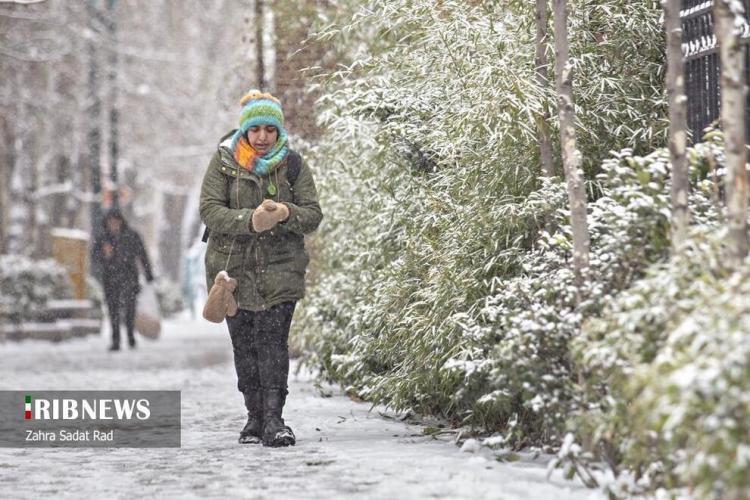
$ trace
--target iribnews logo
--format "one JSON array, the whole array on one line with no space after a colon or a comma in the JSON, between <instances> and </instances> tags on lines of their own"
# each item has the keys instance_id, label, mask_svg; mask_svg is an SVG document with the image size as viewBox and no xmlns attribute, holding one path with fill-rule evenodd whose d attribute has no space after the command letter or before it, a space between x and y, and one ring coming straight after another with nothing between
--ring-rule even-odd
<instances>
[{"instance_id":1,"label":"iribnews logo","mask_svg":"<svg viewBox=\"0 0 750 500\"><path fill-rule=\"evenodd\" d=\"M50 399L32 398L28 393L25 397L24 420L78 420L82 419L99 420L130 420L134 418L140 420L148 420L151 414L149 399L83 399L57 398Z\"/></svg>"}]
</instances>

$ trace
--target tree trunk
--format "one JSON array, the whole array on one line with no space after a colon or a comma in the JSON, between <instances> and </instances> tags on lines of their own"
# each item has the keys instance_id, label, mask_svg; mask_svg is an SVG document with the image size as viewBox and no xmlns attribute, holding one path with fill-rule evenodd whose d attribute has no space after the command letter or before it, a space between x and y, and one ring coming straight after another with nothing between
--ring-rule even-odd
<instances>
[{"instance_id":1,"label":"tree trunk","mask_svg":"<svg viewBox=\"0 0 750 500\"><path fill-rule=\"evenodd\" d=\"M119 175L118 168L119 146L118 113L117 101L118 95L117 72L118 74L117 33L117 19L115 11L115 4L116 0L108 0L108 10L107 29L111 45L109 57L109 75L108 75L110 90L109 116L110 130L109 141L110 163L111 197L112 208L119 208Z\"/></svg>"},{"instance_id":2,"label":"tree trunk","mask_svg":"<svg viewBox=\"0 0 750 500\"><path fill-rule=\"evenodd\" d=\"M745 116L746 90L743 52L739 42L740 29L735 21L739 17L744 22L741 5L735 1L731 6L729 0L714 0L714 9L715 31L720 50L721 68L721 121L725 136L727 169L727 178L726 182L729 231L728 258L733 265L738 265L747 256L748 250L747 217L748 203L748 188Z\"/></svg>"},{"instance_id":3,"label":"tree trunk","mask_svg":"<svg viewBox=\"0 0 750 500\"><path fill-rule=\"evenodd\" d=\"M556 59L555 63L556 85L558 97L558 107L562 153L571 217L573 236L573 266L576 278L576 283L579 288L583 285L585 275L589 265L589 250L590 242L587 221L587 201L581 164L581 156L576 146L575 115L572 92L572 67L568 57L569 47L567 35L567 0L553 0L555 51Z\"/></svg>"},{"instance_id":4,"label":"tree trunk","mask_svg":"<svg viewBox=\"0 0 750 500\"><path fill-rule=\"evenodd\" d=\"M549 68L546 53L548 0L536 0L536 52L535 59L537 82L540 88L546 89L549 83ZM542 170L545 176L550 177L555 176L552 147L551 143L549 125L550 114L549 109L545 103L541 116L537 116L537 125L539 136L540 157L542 165Z\"/></svg>"},{"instance_id":5,"label":"tree trunk","mask_svg":"<svg viewBox=\"0 0 750 500\"><path fill-rule=\"evenodd\" d=\"M255 0L255 33L256 49L257 75L258 89L262 91L265 90L265 72L264 49L263 37L264 19L264 0Z\"/></svg>"},{"instance_id":6,"label":"tree trunk","mask_svg":"<svg viewBox=\"0 0 750 500\"><path fill-rule=\"evenodd\" d=\"M41 258L39 243L39 213L35 197L39 188L39 168L38 163L42 157L41 139L44 135L46 127L35 119L34 112L30 111L28 105L24 105L26 117L30 126L25 132L24 137L23 150L26 157L24 162L26 166L27 183L24 184L23 198L26 205L26 219L27 249L29 255L34 258ZM39 125L38 136L29 130L35 128L34 125Z\"/></svg>"},{"instance_id":7,"label":"tree trunk","mask_svg":"<svg viewBox=\"0 0 750 500\"><path fill-rule=\"evenodd\" d=\"M99 66L97 45L98 31L97 18L99 14L93 0L89 0L87 7L88 21L92 34L88 41L88 85L87 108L88 129L87 136L88 156L87 160L88 176L91 182L91 190L95 200L91 203L90 224L92 231L92 241L94 241L102 231L101 224L102 211L101 206L101 132L100 127L101 99L99 93L100 86L99 81ZM100 279L100 269L92 267L89 272Z\"/></svg>"},{"instance_id":8,"label":"tree trunk","mask_svg":"<svg viewBox=\"0 0 750 500\"><path fill-rule=\"evenodd\" d=\"M667 89L669 100L669 116L670 120L669 137L669 146L672 171L671 201L672 207L672 244L675 249L679 248L685 238L690 219L690 214L688 204L689 180L686 153L687 129L687 118L684 73L684 64L682 50L682 33L680 17L681 0L661 0L665 13L665 26L667 37L667 57L668 61L667 82Z\"/></svg>"},{"instance_id":9,"label":"tree trunk","mask_svg":"<svg viewBox=\"0 0 750 500\"><path fill-rule=\"evenodd\" d=\"M175 282L179 282L181 270L182 246L181 238L177 237L182 231L184 213L187 202L187 196L183 193L165 191L161 194L163 202L161 207L159 239L158 248L159 268L163 273Z\"/></svg>"},{"instance_id":10,"label":"tree trunk","mask_svg":"<svg viewBox=\"0 0 750 500\"><path fill-rule=\"evenodd\" d=\"M4 254L8 252L8 241L10 218L10 202L11 198L10 187L10 183L13 173L13 166L15 163L15 132L13 124L8 120L4 118L0 118L0 124L2 125L0 138L2 150L0 157L0 177L3 181L0 185L0 255Z\"/></svg>"}]
</instances>

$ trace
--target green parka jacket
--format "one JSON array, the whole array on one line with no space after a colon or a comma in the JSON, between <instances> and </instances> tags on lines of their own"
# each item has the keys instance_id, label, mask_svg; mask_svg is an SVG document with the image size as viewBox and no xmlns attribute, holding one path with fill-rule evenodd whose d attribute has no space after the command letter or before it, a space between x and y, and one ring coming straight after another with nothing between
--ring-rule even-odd
<instances>
[{"instance_id":1,"label":"green parka jacket","mask_svg":"<svg viewBox=\"0 0 750 500\"><path fill-rule=\"evenodd\" d=\"M200 215L210 232L205 259L207 285L210 289L218 272L225 269L231 277L237 279L238 285L234 293L239 308L255 311L264 310L278 303L302 299L305 289L305 273L309 258L304 246L304 235L317 229L323 217L311 171L304 161L293 186L288 185L287 166L289 156L298 154L290 149L287 158L269 174L260 177L240 167L234 159L229 144L231 133L223 138L207 169L203 180L200 198ZM289 218L268 231L257 233L250 229L251 216L265 197L285 204L289 209ZM277 187L274 196L268 194L269 180Z\"/></svg>"}]
</instances>

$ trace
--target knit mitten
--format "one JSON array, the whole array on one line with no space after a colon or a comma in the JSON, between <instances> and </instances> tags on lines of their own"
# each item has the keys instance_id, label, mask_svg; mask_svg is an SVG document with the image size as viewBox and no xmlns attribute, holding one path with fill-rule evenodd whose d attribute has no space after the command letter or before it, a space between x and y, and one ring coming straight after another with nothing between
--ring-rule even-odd
<instances>
[{"instance_id":1,"label":"knit mitten","mask_svg":"<svg viewBox=\"0 0 750 500\"><path fill-rule=\"evenodd\" d=\"M269 199L267 199L262 202L260 206L254 210L252 217L252 224L254 231L259 232L266 231L274 227L277 223L286 219L289 215L289 209L285 204L277 203Z\"/></svg>"},{"instance_id":2,"label":"knit mitten","mask_svg":"<svg viewBox=\"0 0 750 500\"><path fill-rule=\"evenodd\" d=\"M223 322L226 316L233 316L237 314L238 307L235 299L233 293L237 285L236 279L230 278L226 271L220 271L216 276L214 284L211 288L203 311L203 317L209 321L219 323Z\"/></svg>"}]
</instances>

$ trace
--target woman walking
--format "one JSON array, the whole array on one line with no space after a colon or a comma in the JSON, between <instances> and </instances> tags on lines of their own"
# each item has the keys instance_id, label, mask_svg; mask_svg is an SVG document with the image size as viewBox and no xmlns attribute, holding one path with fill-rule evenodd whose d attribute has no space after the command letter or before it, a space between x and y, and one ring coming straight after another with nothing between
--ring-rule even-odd
<instances>
[{"instance_id":1,"label":"woman walking","mask_svg":"<svg viewBox=\"0 0 750 500\"><path fill-rule=\"evenodd\" d=\"M237 282L233 293L238 309L235 315L226 317L232 343L239 390L244 396L248 419L239 436L239 443L261 443L273 447L294 445L297 438L281 417L287 394L288 360L288 334L296 302L304 296L305 273L309 258L304 246L304 235L315 231L323 218L312 173L299 154L289 148L281 104L273 95L251 90L241 101L240 126L222 138L204 176L200 200L200 215L210 234L205 260L208 286L212 286L218 273L224 271Z\"/></svg>"},{"instance_id":2,"label":"woman walking","mask_svg":"<svg viewBox=\"0 0 750 500\"><path fill-rule=\"evenodd\" d=\"M128 225L121 212L113 207L103 216L103 230L100 237L95 241L92 250L92 260L101 267L103 287L112 329L112 342L109 351L118 351L120 347L120 320L123 313L130 348L135 348L134 323L137 296L140 290L137 261L140 261L147 281L152 283L153 277L150 263L142 240L139 234Z\"/></svg>"}]
</instances>

